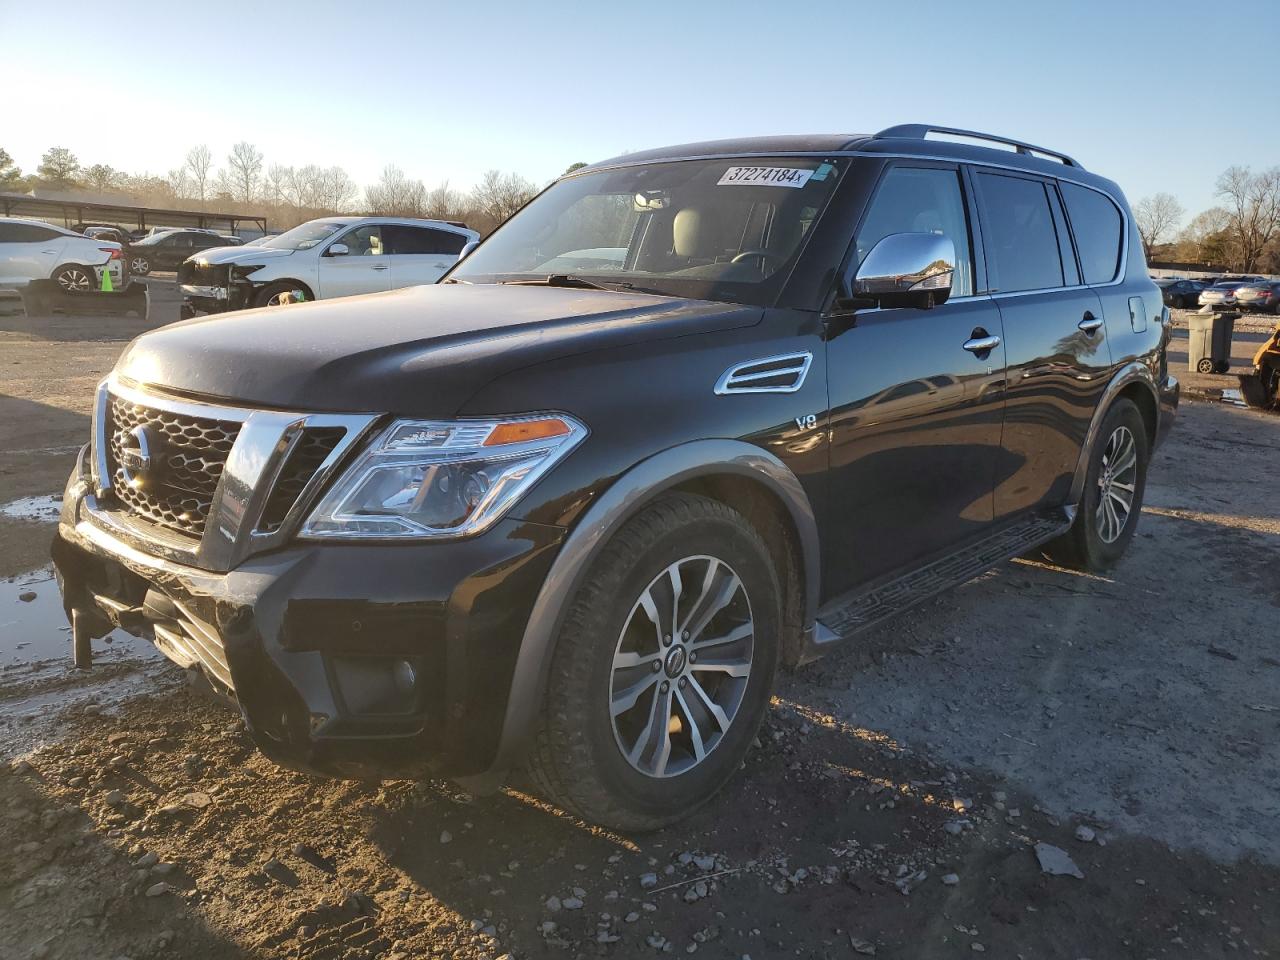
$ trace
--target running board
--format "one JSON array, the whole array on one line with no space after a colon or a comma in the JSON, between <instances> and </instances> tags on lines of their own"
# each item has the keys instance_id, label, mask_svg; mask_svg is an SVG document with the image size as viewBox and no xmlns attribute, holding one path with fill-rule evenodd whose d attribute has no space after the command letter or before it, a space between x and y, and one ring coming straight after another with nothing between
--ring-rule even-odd
<instances>
[{"instance_id":1,"label":"running board","mask_svg":"<svg viewBox=\"0 0 1280 960\"><path fill-rule=\"evenodd\" d=\"M1070 506L1050 514L1039 514L1003 527L999 531L952 554L867 589L857 590L827 603L818 611L816 626L800 662L810 662L840 643L945 590L968 581L1007 560L1049 541L1066 532L1072 525L1077 510Z\"/></svg>"}]
</instances>

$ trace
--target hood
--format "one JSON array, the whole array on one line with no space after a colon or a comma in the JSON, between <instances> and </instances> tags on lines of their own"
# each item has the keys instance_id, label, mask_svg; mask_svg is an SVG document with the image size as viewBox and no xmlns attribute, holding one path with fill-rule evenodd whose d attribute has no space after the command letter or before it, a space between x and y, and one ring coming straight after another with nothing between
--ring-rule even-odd
<instances>
[{"instance_id":1,"label":"hood","mask_svg":"<svg viewBox=\"0 0 1280 960\"><path fill-rule=\"evenodd\" d=\"M305 411L387 412L428 417L451 417L477 390L504 373L551 359L648 340L682 336L756 324L763 314L760 308L632 293L534 286L445 284L414 287L383 293L201 317L160 328L135 339L118 361L116 372L134 383L246 405Z\"/></svg>"},{"instance_id":2,"label":"hood","mask_svg":"<svg viewBox=\"0 0 1280 960\"><path fill-rule=\"evenodd\" d=\"M210 248L195 255L190 259L211 264L261 263L282 257L290 256L294 251L283 249L258 246L227 246Z\"/></svg>"}]
</instances>

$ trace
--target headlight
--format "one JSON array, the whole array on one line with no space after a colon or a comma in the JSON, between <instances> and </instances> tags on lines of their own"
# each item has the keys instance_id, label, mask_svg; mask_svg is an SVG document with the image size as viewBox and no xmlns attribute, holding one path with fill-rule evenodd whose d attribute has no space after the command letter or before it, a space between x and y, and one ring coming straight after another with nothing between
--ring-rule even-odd
<instances>
[{"instance_id":1,"label":"headlight","mask_svg":"<svg viewBox=\"0 0 1280 960\"><path fill-rule=\"evenodd\" d=\"M587 435L587 428L569 416L556 414L487 421L396 421L344 472L307 519L300 536L314 538L446 538L476 534L496 522L554 465Z\"/></svg>"}]
</instances>

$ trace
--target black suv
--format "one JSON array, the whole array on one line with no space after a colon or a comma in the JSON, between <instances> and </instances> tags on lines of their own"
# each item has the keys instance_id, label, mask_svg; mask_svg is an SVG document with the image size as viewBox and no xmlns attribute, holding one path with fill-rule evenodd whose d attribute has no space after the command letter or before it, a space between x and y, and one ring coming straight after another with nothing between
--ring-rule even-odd
<instances>
[{"instance_id":1,"label":"black suv","mask_svg":"<svg viewBox=\"0 0 1280 960\"><path fill-rule=\"evenodd\" d=\"M1062 154L1016 142L908 124L871 136L795 136L703 143L627 155L563 176L460 262L440 284L178 323L136 339L98 390L93 434L68 485L54 554L81 664L113 623L142 635L236 701L258 746L281 763L343 777L453 776L476 790L493 789L520 763L557 803L595 821L633 829L662 825L707 800L737 769L767 708L777 666L805 663L938 591L1035 548L1076 567L1100 571L1117 562L1135 532L1150 455L1173 421L1179 390L1165 363L1170 324L1121 190Z\"/></svg>"},{"instance_id":2,"label":"black suv","mask_svg":"<svg viewBox=\"0 0 1280 960\"><path fill-rule=\"evenodd\" d=\"M126 256L130 274L144 276L156 270L175 270L183 261L197 253L216 247L238 245L242 242L237 238L228 238L206 230L174 230L150 236L129 245Z\"/></svg>"}]
</instances>

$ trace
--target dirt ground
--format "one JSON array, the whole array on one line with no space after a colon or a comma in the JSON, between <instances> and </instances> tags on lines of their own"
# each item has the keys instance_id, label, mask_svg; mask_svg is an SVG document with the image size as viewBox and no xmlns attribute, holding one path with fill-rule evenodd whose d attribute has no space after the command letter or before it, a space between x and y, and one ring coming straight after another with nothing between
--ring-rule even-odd
<instances>
[{"instance_id":1,"label":"dirt ground","mask_svg":"<svg viewBox=\"0 0 1280 960\"><path fill-rule=\"evenodd\" d=\"M30 653L67 646L46 573L50 522L0 518L0 575L19 575L0 601L0 873L0 958L86 958L567 958L695 953L721 958L807 957L1195 958L1280 956L1280 563L1280 513L1273 494L1280 455L1280 418L1193 397L1152 465L1143 520L1125 561L1108 577L1086 577L1030 560L1016 560L920 608L832 657L784 677L756 748L726 792L688 821L653 835L619 836L551 809L516 783L497 796L471 799L446 783L333 783L280 770L253 751L234 711L190 688L181 672L121 639L88 677ZM0 505L60 491L75 448L87 435L89 393L141 322L57 320L42 326L0 315ZM1178 374L1198 393L1234 385L1232 378ZM1237 335L1236 365L1252 354L1255 334ZM1069 873L1045 873L1040 852ZM160 277L152 302L171 302Z\"/></svg>"}]
</instances>

